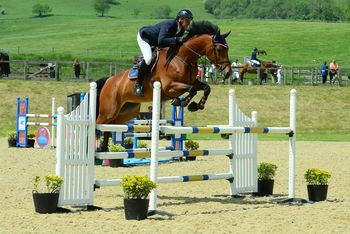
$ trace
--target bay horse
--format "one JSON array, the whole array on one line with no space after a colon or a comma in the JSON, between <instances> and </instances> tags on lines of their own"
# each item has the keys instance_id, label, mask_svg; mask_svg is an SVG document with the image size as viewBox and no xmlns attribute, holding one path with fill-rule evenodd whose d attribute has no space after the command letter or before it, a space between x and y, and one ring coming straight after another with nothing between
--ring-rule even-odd
<instances>
[{"instance_id":1,"label":"bay horse","mask_svg":"<svg viewBox=\"0 0 350 234\"><path fill-rule=\"evenodd\" d=\"M257 74L257 67L252 67L250 62L243 62L240 68L238 68L239 78L240 76L241 83L243 83L244 74L247 73L253 74ZM278 66L275 61L275 60L270 61L272 62L266 61L261 61L260 72L260 82L264 79L264 75L266 68L277 68ZM271 74L274 73L274 69L270 69Z\"/></svg>"},{"instance_id":2,"label":"bay horse","mask_svg":"<svg viewBox=\"0 0 350 234\"><path fill-rule=\"evenodd\" d=\"M7 78L8 76L11 72L10 72L9 55L7 53L1 52L0 53L0 77L2 77L3 73ZM4 61L6 62L3 62Z\"/></svg>"},{"instance_id":3,"label":"bay horse","mask_svg":"<svg viewBox=\"0 0 350 234\"><path fill-rule=\"evenodd\" d=\"M229 48L225 38L231 33L221 34L218 26L206 21L193 21L185 33L184 43L180 45L172 45L169 47L157 49L158 59L152 69L147 76L151 80L145 79L144 86L144 97L140 97L135 94L133 90L135 80L129 79L128 75L131 69L119 73L111 77L106 80L99 96L99 113L97 117L96 124L124 124L139 114L141 103L146 102L151 102L153 93L153 82L158 81L161 83L161 101L163 102L172 99L172 105L177 106L188 106L188 110L192 112L199 110L203 110L211 90L209 85L200 81L196 77L198 72L197 63L202 56L206 56L217 68L225 78L229 78L232 72L228 52ZM110 132L104 132L104 140L98 150L104 152L108 151L108 140L110 136ZM204 93L199 103L193 102L188 105L197 92L203 90ZM190 93L181 101L179 97L187 92Z\"/></svg>"},{"instance_id":4,"label":"bay horse","mask_svg":"<svg viewBox=\"0 0 350 234\"><path fill-rule=\"evenodd\" d=\"M263 56L263 54L267 55L266 51L264 50L258 50L255 52L259 55L262 54Z\"/></svg>"}]
</instances>

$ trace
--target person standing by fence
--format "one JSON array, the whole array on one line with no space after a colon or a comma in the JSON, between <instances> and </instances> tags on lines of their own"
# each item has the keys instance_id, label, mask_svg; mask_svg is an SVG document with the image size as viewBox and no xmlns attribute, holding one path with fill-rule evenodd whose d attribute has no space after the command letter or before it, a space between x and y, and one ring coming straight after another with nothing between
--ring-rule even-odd
<instances>
[{"instance_id":1,"label":"person standing by fence","mask_svg":"<svg viewBox=\"0 0 350 234\"><path fill-rule=\"evenodd\" d=\"M216 80L215 73L216 66L213 64L212 64L209 69L209 73L211 80L214 84L216 84Z\"/></svg>"},{"instance_id":2,"label":"person standing by fence","mask_svg":"<svg viewBox=\"0 0 350 234\"><path fill-rule=\"evenodd\" d=\"M80 67L79 60L77 57L74 61L73 66L75 73L75 78L78 79L79 79L80 73Z\"/></svg>"},{"instance_id":3,"label":"person standing by fence","mask_svg":"<svg viewBox=\"0 0 350 234\"><path fill-rule=\"evenodd\" d=\"M236 82L238 80L239 76L238 69L239 68L236 68L241 66L241 63L237 60L239 59L235 59L233 63L232 62L231 66L233 69L233 82Z\"/></svg>"},{"instance_id":4,"label":"person standing by fence","mask_svg":"<svg viewBox=\"0 0 350 234\"><path fill-rule=\"evenodd\" d=\"M329 76L330 74L330 84L334 83L332 84L334 84L336 79L337 79L337 74L339 67L336 61L337 60L332 60L332 61L329 67L330 71ZM334 80L333 78L334 76Z\"/></svg>"},{"instance_id":5,"label":"person standing by fence","mask_svg":"<svg viewBox=\"0 0 350 234\"><path fill-rule=\"evenodd\" d=\"M325 84L327 80L328 72L328 68L327 63L325 60L321 68L322 82L322 84Z\"/></svg>"},{"instance_id":6,"label":"person standing by fence","mask_svg":"<svg viewBox=\"0 0 350 234\"><path fill-rule=\"evenodd\" d=\"M281 84L282 82L283 70L283 66L281 63L280 66L278 70L277 69L277 74L278 82L277 80L276 84Z\"/></svg>"}]
</instances>

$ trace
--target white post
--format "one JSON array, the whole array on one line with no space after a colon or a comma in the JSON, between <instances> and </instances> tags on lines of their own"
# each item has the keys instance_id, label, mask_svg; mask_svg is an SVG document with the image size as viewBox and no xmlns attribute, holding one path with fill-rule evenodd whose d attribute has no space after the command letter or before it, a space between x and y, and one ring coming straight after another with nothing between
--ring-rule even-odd
<instances>
[{"instance_id":1,"label":"white post","mask_svg":"<svg viewBox=\"0 0 350 234\"><path fill-rule=\"evenodd\" d=\"M235 107L235 91L232 89L230 89L229 92L229 125L230 127L234 127L235 125L235 116L236 114L234 109ZM232 150L233 150L234 143L235 139L235 134L230 134L229 137L229 149ZM229 171L232 175L234 177L234 156L233 158L229 160ZM235 193L235 181L231 183L230 184L230 195L234 195ZM232 178L235 180L237 178Z\"/></svg>"},{"instance_id":2,"label":"white post","mask_svg":"<svg viewBox=\"0 0 350 234\"><path fill-rule=\"evenodd\" d=\"M97 90L96 92L97 85L95 82L91 82L93 83L90 83L89 106L89 119L88 140L87 144L88 148L88 159L90 163L88 171L88 187L89 199L90 205L93 205L94 195L94 173L95 151L95 140L96 118L96 102Z\"/></svg>"},{"instance_id":3,"label":"white post","mask_svg":"<svg viewBox=\"0 0 350 234\"><path fill-rule=\"evenodd\" d=\"M51 119L52 121L51 139L51 149L55 148L54 140L55 138L55 128L54 124L55 122L55 118L52 117ZM52 115L55 115L55 108L56 110L55 103L55 98L52 98ZM57 116L56 118L56 123L57 121Z\"/></svg>"},{"instance_id":4,"label":"white post","mask_svg":"<svg viewBox=\"0 0 350 234\"><path fill-rule=\"evenodd\" d=\"M65 126L63 125L64 121L64 109L63 107L59 107L57 111L57 139L56 158L56 175L63 177L64 171L64 169L62 165L62 160L64 156L64 130ZM58 207L61 207L61 203L62 199L61 199L64 195L61 191L60 196L60 198L58 203Z\"/></svg>"},{"instance_id":5,"label":"white post","mask_svg":"<svg viewBox=\"0 0 350 234\"><path fill-rule=\"evenodd\" d=\"M290 93L290 127L294 134L290 137L289 142L290 143L289 150L289 198L294 198L295 196L295 178L296 172L295 174L296 162L296 90L292 89Z\"/></svg>"},{"instance_id":6,"label":"white post","mask_svg":"<svg viewBox=\"0 0 350 234\"><path fill-rule=\"evenodd\" d=\"M154 82L153 97L153 102L152 123L152 143L151 150L150 175L150 179L155 182L157 182L158 174L158 152L159 132L159 128L160 108L161 86L162 85L158 82ZM151 190L149 207L150 211L156 211L157 205L157 189Z\"/></svg>"}]
</instances>

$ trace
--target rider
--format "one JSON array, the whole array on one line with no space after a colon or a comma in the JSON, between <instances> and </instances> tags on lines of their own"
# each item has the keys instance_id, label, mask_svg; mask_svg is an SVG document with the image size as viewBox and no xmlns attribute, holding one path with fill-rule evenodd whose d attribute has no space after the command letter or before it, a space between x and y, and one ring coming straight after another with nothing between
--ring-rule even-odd
<instances>
[{"instance_id":1,"label":"rider","mask_svg":"<svg viewBox=\"0 0 350 234\"><path fill-rule=\"evenodd\" d=\"M251 61L253 64L254 62L253 67L254 65L255 64L256 64L255 66L258 67L260 66L260 61L256 56L256 51L259 49L255 48L254 47L254 51L252 53L250 61Z\"/></svg>"},{"instance_id":2,"label":"rider","mask_svg":"<svg viewBox=\"0 0 350 234\"><path fill-rule=\"evenodd\" d=\"M134 91L138 96L142 97L144 96L143 89L143 80L146 73L151 62L152 58L152 52L151 47L155 47L158 46L163 47L167 47L173 44L183 44L183 35L185 30L193 19L193 15L191 11L187 9L183 9L178 12L176 19L166 20L159 23L155 25L151 26L142 27L139 31L137 37L137 41L141 50L143 56L138 73L137 80L134 85Z\"/></svg>"}]
</instances>

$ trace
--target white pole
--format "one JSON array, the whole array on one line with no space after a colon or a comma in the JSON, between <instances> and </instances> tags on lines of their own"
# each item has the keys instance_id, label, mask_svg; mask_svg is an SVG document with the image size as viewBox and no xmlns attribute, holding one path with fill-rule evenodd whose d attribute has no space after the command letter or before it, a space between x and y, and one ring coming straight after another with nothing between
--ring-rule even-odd
<instances>
[{"instance_id":1,"label":"white pole","mask_svg":"<svg viewBox=\"0 0 350 234\"><path fill-rule=\"evenodd\" d=\"M289 148L289 198L294 198L295 196L295 179L296 171L295 173L296 167L296 90L292 89L290 93L290 127L294 134L290 137L289 141L290 145Z\"/></svg>"},{"instance_id":2,"label":"white pole","mask_svg":"<svg viewBox=\"0 0 350 234\"><path fill-rule=\"evenodd\" d=\"M91 82L93 83L90 83L89 106L89 119L88 140L88 153L88 159L90 162L88 169L88 185L89 200L90 204L88 205L93 205L94 195L94 173L95 151L95 140L96 118L96 111L97 85L95 82Z\"/></svg>"},{"instance_id":3,"label":"white pole","mask_svg":"<svg viewBox=\"0 0 350 234\"><path fill-rule=\"evenodd\" d=\"M235 91L232 89L230 89L229 92L229 125L230 127L234 127L235 125L235 118L236 114L235 109ZM232 152L237 149L233 149L236 136L236 135L231 134L229 137L229 149L233 151ZM234 170L235 170L234 166L234 162L235 158L233 156L233 158L229 160L229 170L232 175L232 177L236 177L234 175ZM231 183L230 184L230 195L234 195L235 193L236 182L235 181L236 178L233 179L235 180Z\"/></svg>"},{"instance_id":4,"label":"white pole","mask_svg":"<svg viewBox=\"0 0 350 234\"><path fill-rule=\"evenodd\" d=\"M153 102L152 123L152 143L151 150L150 175L150 179L155 182L157 182L158 172L158 154L159 130L160 108L161 85L159 81L154 83L153 96ZM149 207L150 211L155 212L157 207L157 200L156 202L157 196L157 189L151 190Z\"/></svg>"},{"instance_id":5,"label":"white pole","mask_svg":"<svg viewBox=\"0 0 350 234\"><path fill-rule=\"evenodd\" d=\"M64 151L63 146L64 148L64 130L65 126L63 125L64 121L64 109L63 107L59 107L57 111L57 139L56 158L56 175L63 177L64 173L64 169L62 164L62 160L64 157ZM61 203L63 196L64 198L64 194L62 191L60 194L60 198L58 203L58 207L62 207Z\"/></svg>"},{"instance_id":6,"label":"white pole","mask_svg":"<svg viewBox=\"0 0 350 234\"><path fill-rule=\"evenodd\" d=\"M54 124L55 122L55 118L51 118L52 120L52 122L53 126L52 124L51 137L51 149L55 148L54 140L55 138L55 128ZM55 103L55 98L52 98L52 115L55 115L55 108L56 110ZM56 121L57 123L57 119L56 117Z\"/></svg>"}]
</instances>

